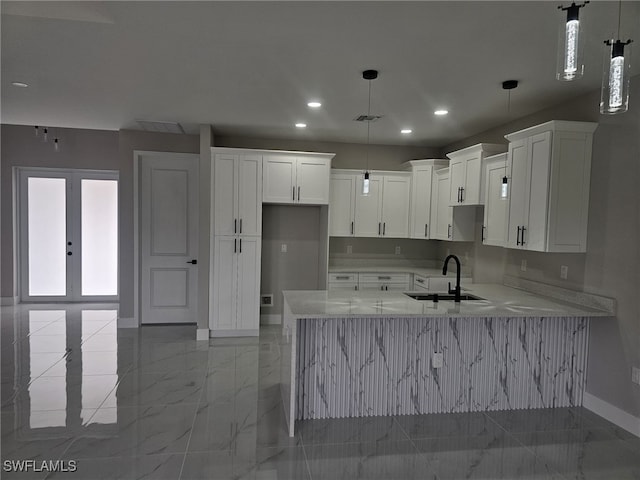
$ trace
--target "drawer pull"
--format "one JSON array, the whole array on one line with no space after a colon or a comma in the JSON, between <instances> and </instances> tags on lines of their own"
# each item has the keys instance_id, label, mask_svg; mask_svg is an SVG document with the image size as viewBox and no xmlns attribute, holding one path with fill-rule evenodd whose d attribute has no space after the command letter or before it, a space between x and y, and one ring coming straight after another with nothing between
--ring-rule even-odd
<instances>
[{"instance_id":1,"label":"drawer pull","mask_svg":"<svg viewBox=\"0 0 640 480\"><path fill-rule=\"evenodd\" d=\"M378 280L391 280L391 277L389 276L378 276Z\"/></svg>"},{"instance_id":2,"label":"drawer pull","mask_svg":"<svg viewBox=\"0 0 640 480\"><path fill-rule=\"evenodd\" d=\"M348 276L336 276L335 278L338 280L349 280L350 277Z\"/></svg>"},{"instance_id":3,"label":"drawer pull","mask_svg":"<svg viewBox=\"0 0 640 480\"><path fill-rule=\"evenodd\" d=\"M416 282L424 284L424 280L420 279L415 279Z\"/></svg>"}]
</instances>

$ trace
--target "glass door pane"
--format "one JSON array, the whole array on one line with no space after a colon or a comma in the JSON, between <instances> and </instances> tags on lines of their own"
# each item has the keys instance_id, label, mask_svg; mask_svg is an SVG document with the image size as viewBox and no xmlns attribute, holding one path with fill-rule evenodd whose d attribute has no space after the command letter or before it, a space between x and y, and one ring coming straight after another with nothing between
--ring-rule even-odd
<instances>
[{"instance_id":1,"label":"glass door pane","mask_svg":"<svg viewBox=\"0 0 640 480\"><path fill-rule=\"evenodd\" d=\"M28 290L30 296L65 296L67 292L66 251L67 234L66 213L66 178L53 178L31 177L28 180L27 194L28 210L28 277L29 281Z\"/></svg>"},{"instance_id":2,"label":"glass door pane","mask_svg":"<svg viewBox=\"0 0 640 480\"><path fill-rule=\"evenodd\" d=\"M117 296L118 232L118 220L117 185L117 180L81 179L81 243L82 247L81 288L82 296Z\"/></svg>"}]
</instances>

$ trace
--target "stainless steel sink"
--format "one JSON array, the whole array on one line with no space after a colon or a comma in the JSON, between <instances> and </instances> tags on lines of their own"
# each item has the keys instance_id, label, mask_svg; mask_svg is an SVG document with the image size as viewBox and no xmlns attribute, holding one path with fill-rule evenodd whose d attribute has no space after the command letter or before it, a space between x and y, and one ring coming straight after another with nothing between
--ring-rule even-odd
<instances>
[{"instance_id":1,"label":"stainless steel sink","mask_svg":"<svg viewBox=\"0 0 640 480\"><path fill-rule=\"evenodd\" d=\"M420 301L448 301L455 300L455 294L441 293L417 294L415 293L405 293L405 295ZM467 300L465 301L480 300L485 300L485 299L474 295L468 294L460 294L460 301Z\"/></svg>"}]
</instances>

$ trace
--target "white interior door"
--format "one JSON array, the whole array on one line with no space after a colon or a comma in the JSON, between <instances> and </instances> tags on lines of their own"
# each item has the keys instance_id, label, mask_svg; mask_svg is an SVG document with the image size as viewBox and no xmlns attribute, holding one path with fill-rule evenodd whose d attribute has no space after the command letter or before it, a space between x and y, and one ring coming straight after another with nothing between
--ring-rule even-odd
<instances>
[{"instance_id":1,"label":"white interior door","mask_svg":"<svg viewBox=\"0 0 640 480\"><path fill-rule=\"evenodd\" d=\"M20 169L19 174L20 251L20 286L21 299L26 302L43 301L112 301L118 299L118 172L51 169Z\"/></svg>"},{"instance_id":2,"label":"white interior door","mask_svg":"<svg viewBox=\"0 0 640 480\"><path fill-rule=\"evenodd\" d=\"M197 323L198 195L198 156L189 154L149 153L142 155L141 166L140 232L141 252L141 323Z\"/></svg>"}]
</instances>

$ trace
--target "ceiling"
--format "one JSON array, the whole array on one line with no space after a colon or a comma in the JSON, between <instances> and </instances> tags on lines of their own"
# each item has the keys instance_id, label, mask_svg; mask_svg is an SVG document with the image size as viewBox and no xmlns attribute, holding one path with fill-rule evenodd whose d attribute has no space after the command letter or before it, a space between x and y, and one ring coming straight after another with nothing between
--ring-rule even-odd
<instances>
[{"instance_id":1,"label":"ceiling","mask_svg":"<svg viewBox=\"0 0 640 480\"><path fill-rule=\"evenodd\" d=\"M603 55L602 40L616 36L619 2L593 1L580 12L586 33L585 76L578 82L555 81L557 40L561 13L556 9L560 1L466 2L335 1L331 2L164 2L2 2L1 7L2 123L115 130L138 127L137 120L179 122L189 134L197 132L199 124L212 124L216 134L365 143L367 126L352 119L367 112L367 83L360 74L367 68L379 69L379 79L372 81L372 113L384 117L371 125L371 143L439 147L599 88ZM622 2L621 37L640 39L640 2ZM517 79L521 86L512 91L510 113L502 80ZM306 105L309 100L321 100L322 107L314 111ZM437 118L432 111L444 106L451 114ZM28 89L11 86L13 81L27 82ZM305 130L294 128L296 121L308 124ZM400 134L401 128L412 128L411 135Z\"/></svg>"}]
</instances>

